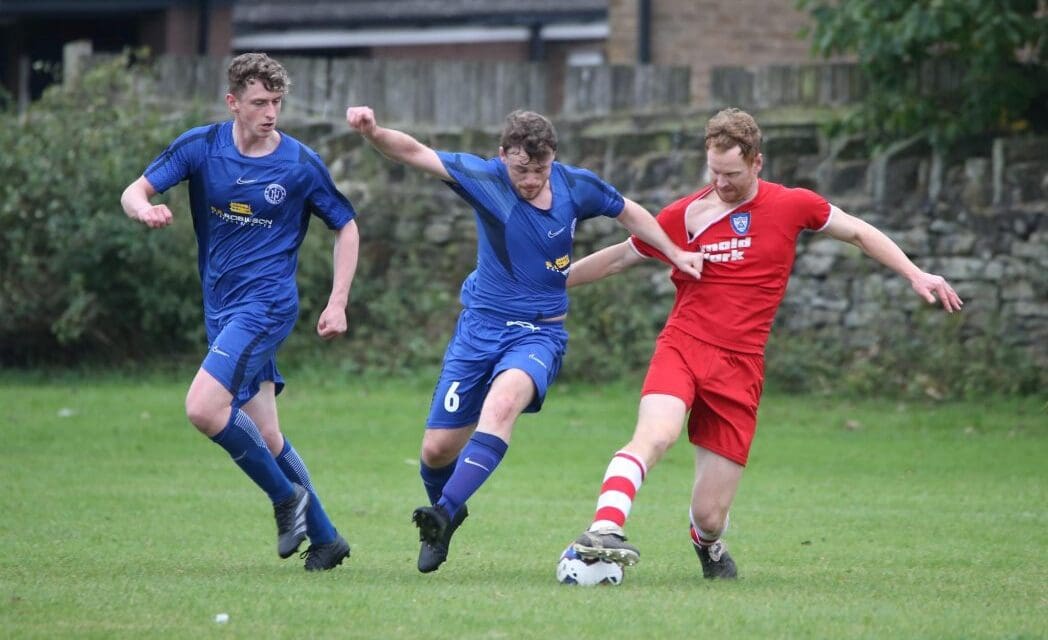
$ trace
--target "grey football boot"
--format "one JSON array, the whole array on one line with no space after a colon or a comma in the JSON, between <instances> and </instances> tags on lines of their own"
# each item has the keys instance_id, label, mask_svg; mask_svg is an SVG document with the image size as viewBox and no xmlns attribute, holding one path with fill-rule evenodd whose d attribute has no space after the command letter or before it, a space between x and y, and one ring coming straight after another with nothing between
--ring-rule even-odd
<instances>
[{"instance_id":1,"label":"grey football boot","mask_svg":"<svg viewBox=\"0 0 1048 640\"><path fill-rule=\"evenodd\" d=\"M299 484L292 483L294 490L293 496L283 501L274 504L274 515L277 523L278 535L277 547L279 556L286 559L296 552L307 535L306 512L310 499L308 491Z\"/></svg>"},{"instance_id":2,"label":"grey football boot","mask_svg":"<svg viewBox=\"0 0 1048 640\"><path fill-rule=\"evenodd\" d=\"M574 542L573 546L580 557L587 559L600 559L610 561L623 566L632 566L638 562L640 554L638 549L629 543L621 528L615 527L583 532Z\"/></svg>"}]
</instances>

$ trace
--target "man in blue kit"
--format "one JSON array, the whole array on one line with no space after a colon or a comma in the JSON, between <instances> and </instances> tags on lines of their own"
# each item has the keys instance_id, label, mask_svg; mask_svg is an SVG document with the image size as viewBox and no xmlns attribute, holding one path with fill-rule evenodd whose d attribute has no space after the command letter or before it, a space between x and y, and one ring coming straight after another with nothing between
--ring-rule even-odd
<instances>
[{"instance_id":1,"label":"man in blue kit","mask_svg":"<svg viewBox=\"0 0 1048 640\"><path fill-rule=\"evenodd\" d=\"M228 69L229 91L225 98L233 120L191 129L177 138L120 197L125 214L153 229L170 225L173 216L166 204L152 205L149 199L188 178L209 349L186 395L186 415L196 428L220 445L273 502L278 532L277 552L281 558L291 557L308 534L311 544L303 554L306 570L329 570L339 565L350 553L349 545L332 524L319 501L304 462L280 430L275 398L285 384L276 366L275 353L294 327L298 313L297 254L313 213L335 232L332 290L317 323L317 334L326 341L347 331L346 307L358 260L359 238L353 206L335 187L323 162L314 151L275 127L290 82L284 67L264 54L248 52L233 59Z\"/></svg>"},{"instance_id":2,"label":"man in blue kit","mask_svg":"<svg viewBox=\"0 0 1048 640\"><path fill-rule=\"evenodd\" d=\"M476 269L464 280L460 296L463 308L445 354L441 375L436 385L421 447L420 474L431 504L414 510L413 519L420 532L419 572L433 572L446 560L451 536L467 516L466 500L488 479L505 455L516 420L522 412L539 412L548 388L558 374L569 338L563 324L568 308L566 278L571 262L573 239L577 222L600 215L617 219L626 229L660 248L681 271L698 278L701 254L686 252L671 242L648 211L625 198L591 172L556 162L557 136L552 124L537 112L515 111L506 118L497 158L485 159L471 154L436 151L403 132L380 127L369 107L349 107L346 122L386 157L440 178L474 208L478 227L478 256Z\"/></svg>"}]
</instances>

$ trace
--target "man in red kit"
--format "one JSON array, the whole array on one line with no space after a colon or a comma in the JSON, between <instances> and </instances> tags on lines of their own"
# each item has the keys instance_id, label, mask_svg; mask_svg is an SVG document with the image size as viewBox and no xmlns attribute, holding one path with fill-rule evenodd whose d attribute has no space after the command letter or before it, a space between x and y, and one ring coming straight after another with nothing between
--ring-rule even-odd
<instances>
[{"instance_id":1,"label":"man in red kit","mask_svg":"<svg viewBox=\"0 0 1048 640\"><path fill-rule=\"evenodd\" d=\"M959 311L963 303L943 277L921 271L884 233L833 205L814 192L761 180L760 128L750 115L738 109L725 109L708 121L705 142L710 185L665 207L656 218L672 240L680 247L706 254L701 280L671 272L677 295L665 326L658 337L641 394L638 419L632 440L613 456L604 476L592 525L572 543L579 555L631 565L639 561L639 551L626 541L623 529L637 491L648 472L679 437L686 417L689 439L695 447L695 477L690 510L690 537L706 578L735 578L737 568L721 539L756 429L756 416L763 385L763 351L794 262L797 236L804 230L818 231L856 246L909 281L914 291L931 304L938 300L947 312ZM634 236L582 259L571 266L568 287L595 281L651 258L667 261L658 251Z\"/></svg>"}]
</instances>

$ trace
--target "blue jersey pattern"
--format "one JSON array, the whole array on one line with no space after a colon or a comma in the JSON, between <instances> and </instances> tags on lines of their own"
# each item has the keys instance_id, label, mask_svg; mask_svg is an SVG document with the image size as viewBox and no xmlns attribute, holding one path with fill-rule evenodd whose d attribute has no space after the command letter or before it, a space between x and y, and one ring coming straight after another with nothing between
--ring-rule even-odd
<instances>
[{"instance_id":1,"label":"blue jersey pattern","mask_svg":"<svg viewBox=\"0 0 1048 640\"><path fill-rule=\"evenodd\" d=\"M478 225L478 251L476 268L464 281L461 291L461 301L464 307L525 320L557 317L567 312L566 276L571 263L573 239L578 221L598 216L617 217L625 207L623 197L612 187L587 170L554 162L549 179L553 202L548 210L539 209L521 198L513 188L505 164L498 158L487 159L464 153L437 152L454 182L448 185L473 207Z\"/></svg>"},{"instance_id":2,"label":"blue jersey pattern","mask_svg":"<svg viewBox=\"0 0 1048 640\"><path fill-rule=\"evenodd\" d=\"M205 314L209 317L222 316L260 305L274 314L297 314L298 294L295 278L298 250L308 228L311 214L320 217L330 229L339 229L356 217L352 205L336 188L323 162L313 150L283 132L277 150L261 158L240 155L232 139L232 121L194 128L182 134L150 164L143 175L159 193L188 178L193 222L198 244L198 266L202 283Z\"/></svg>"}]
</instances>

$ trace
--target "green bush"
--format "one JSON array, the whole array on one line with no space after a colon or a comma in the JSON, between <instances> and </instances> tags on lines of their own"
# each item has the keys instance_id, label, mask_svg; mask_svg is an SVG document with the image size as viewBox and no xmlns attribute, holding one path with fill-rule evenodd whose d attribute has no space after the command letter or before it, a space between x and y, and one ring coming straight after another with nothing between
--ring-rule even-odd
<instances>
[{"instance_id":1,"label":"green bush","mask_svg":"<svg viewBox=\"0 0 1048 640\"><path fill-rule=\"evenodd\" d=\"M191 226L187 220L166 233L150 233L125 217L118 202L121 192L186 124L198 116L183 109L166 111L164 102L146 106L139 75L126 55L88 71L73 88L52 87L22 115L7 109L0 116L0 172L4 177L0 189L0 353L5 364L28 364L82 359L117 360L182 349L197 338L199 311L194 311L193 297L199 298L196 274L184 264L192 261Z\"/></svg>"},{"instance_id":2,"label":"green bush","mask_svg":"<svg viewBox=\"0 0 1048 640\"><path fill-rule=\"evenodd\" d=\"M570 314L567 326L570 332L568 355L564 363L563 375L591 382L599 382L626 376L636 377L638 387L653 351L655 339L663 325L673 300L672 295L660 294L652 280L667 278L669 269L658 263L652 263L618 276L570 291L571 301Z\"/></svg>"}]
</instances>

